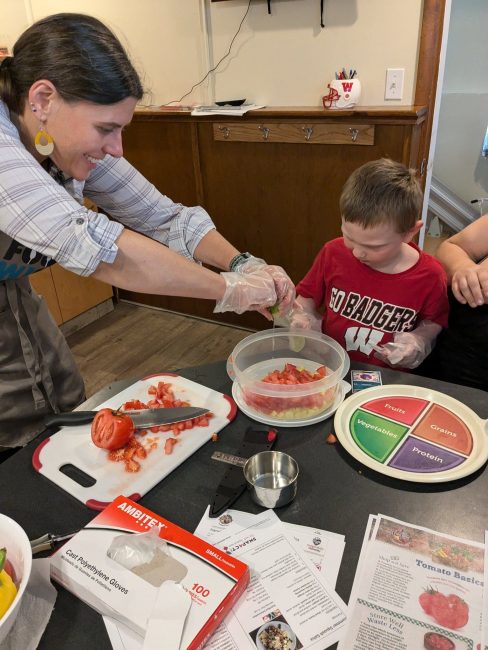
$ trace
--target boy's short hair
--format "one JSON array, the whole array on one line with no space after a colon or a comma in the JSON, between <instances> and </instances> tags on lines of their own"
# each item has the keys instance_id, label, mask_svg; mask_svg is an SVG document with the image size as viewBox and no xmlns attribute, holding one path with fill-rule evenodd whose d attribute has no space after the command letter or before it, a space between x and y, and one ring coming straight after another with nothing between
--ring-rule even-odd
<instances>
[{"instance_id":1,"label":"boy's short hair","mask_svg":"<svg viewBox=\"0 0 488 650\"><path fill-rule=\"evenodd\" d=\"M413 228L416 222L420 218L423 199L422 191L413 169L409 169L401 163L385 158L368 162L354 171L345 183L340 199L340 207L342 218L347 222L357 223L366 228L371 228L383 223L391 223L399 233L404 233Z\"/></svg>"}]
</instances>

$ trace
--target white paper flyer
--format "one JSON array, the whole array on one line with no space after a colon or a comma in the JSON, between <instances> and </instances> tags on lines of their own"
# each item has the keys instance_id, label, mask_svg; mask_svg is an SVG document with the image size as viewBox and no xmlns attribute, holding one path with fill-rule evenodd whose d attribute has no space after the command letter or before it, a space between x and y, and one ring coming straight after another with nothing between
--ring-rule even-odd
<instances>
[{"instance_id":1,"label":"white paper flyer","mask_svg":"<svg viewBox=\"0 0 488 650\"><path fill-rule=\"evenodd\" d=\"M378 515L370 541L366 534L349 604L349 614L347 630L339 646L340 650L410 650L416 648L430 650L474 650L479 642L481 633L481 609L484 574L484 545L440 533Z\"/></svg>"},{"instance_id":2,"label":"white paper flyer","mask_svg":"<svg viewBox=\"0 0 488 650\"><path fill-rule=\"evenodd\" d=\"M279 520L272 526L273 515L263 512L263 518L256 520L257 526L250 525L220 540L216 539L221 523L211 520L205 515L195 533L248 564L251 570L251 579L247 591L206 646L207 650L248 650L275 648L313 649L323 650L339 640L346 622L346 606L305 552L299 552L297 540L292 539L297 530L286 532L286 527ZM224 525L231 526L235 519L243 521L238 511L228 511L231 521ZM238 527L237 522L232 528L235 532Z\"/></svg>"}]
</instances>

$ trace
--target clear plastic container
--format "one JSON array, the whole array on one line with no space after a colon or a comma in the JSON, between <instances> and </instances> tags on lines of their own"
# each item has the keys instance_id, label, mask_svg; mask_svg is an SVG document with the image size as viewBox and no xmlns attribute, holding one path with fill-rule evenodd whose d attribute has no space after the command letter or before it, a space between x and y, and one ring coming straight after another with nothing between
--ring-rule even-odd
<instances>
[{"instance_id":1,"label":"clear plastic container","mask_svg":"<svg viewBox=\"0 0 488 650\"><path fill-rule=\"evenodd\" d=\"M251 409L269 417L291 421L312 418L327 410L334 402L342 380L349 370L350 362L347 353L335 340L321 333L304 330L299 331L286 328L277 328L250 335L237 344L228 360L228 373L238 384L245 404ZM325 377L304 383L272 383L263 379L276 371L286 371L287 364L294 366L298 372L305 370L312 374L321 373L321 367L325 367Z\"/></svg>"}]
</instances>

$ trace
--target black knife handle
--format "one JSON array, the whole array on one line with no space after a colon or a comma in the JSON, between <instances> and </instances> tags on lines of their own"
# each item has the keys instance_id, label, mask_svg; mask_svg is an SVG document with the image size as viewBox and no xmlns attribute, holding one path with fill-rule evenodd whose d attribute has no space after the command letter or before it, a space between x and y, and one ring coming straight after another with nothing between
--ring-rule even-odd
<instances>
[{"instance_id":1,"label":"black knife handle","mask_svg":"<svg viewBox=\"0 0 488 650\"><path fill-rule=\"evenodd\" d=\"M228 468L219 486L210 506L209 517L214 518L218 516L233 505L245 490L247 484L244 476L242 467L233 466ZM244 458L248 458L259 452L271 450L274 445L277 438L277 431L273 428L263 430L250 427L246 431L240 447L236 454Z\"/></svg>"},{"instance_id":2,"label":"black knife handle","mask_svg":"<svg viewBox=\"0 0 488 650\"><path fill-rule=\"evenodd\" d=\"M91 423L98 411L73 411L73 412L53 414L46 416L44 420L44 424L46 428L65 425L70 426L74 426L89 423Z\"/></svg>"}]
</instances>

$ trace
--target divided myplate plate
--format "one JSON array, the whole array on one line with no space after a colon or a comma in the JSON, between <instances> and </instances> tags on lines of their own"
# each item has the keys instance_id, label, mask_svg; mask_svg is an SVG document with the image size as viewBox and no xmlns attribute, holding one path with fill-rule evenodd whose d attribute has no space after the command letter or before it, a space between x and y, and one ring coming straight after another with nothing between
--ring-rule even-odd
<instances>
[{"instance_id":1,"label":"divided myplate plate","mask_svg":"<svg viewBox=\"0 0 488 650\"><path fill-rule=\"evenodd\" d=\"M402 385L390 385L363 390L346 399L339 407L335 415L334 424L335 433L343 447L355 458L368 467L388 476L415 482L443 482L457 479L473 473L488 460L488 421L482 419L461 402L440 392L421 387Z\"/></svg>"},{"instance_id":2,"label":"divided myplate plate","mask_svg":"<svg viewBox=\"0 0 488 650\"><path fill-rule=\"evenodd\" d=\"M173 436L171 432L149 433L145 436L160 439L158 446L143 460L138 460L141 464L140 472L130 473L125 470L125 463L108 461L106 450L99 449L91 443L90 425L64 427L39 445L33 455L33 465L35 469L89 507L99 511L121 494L136 500L145 494L232 420L236 414L236 405L230 397L185 378L169 373L147 377L134 383L99 406L97 410L104 407L117 408L127 401L137 399L145 402L149 401L148 387L162 381L171 384L176 398L188 401L191 405L208 408L213 414L207 427L200 426L182 431L171 455L164 455L164 439ZM73 466L95 481L93 485L85 487L59 469L67 465Z\"/></svg>"}]
</instances>

